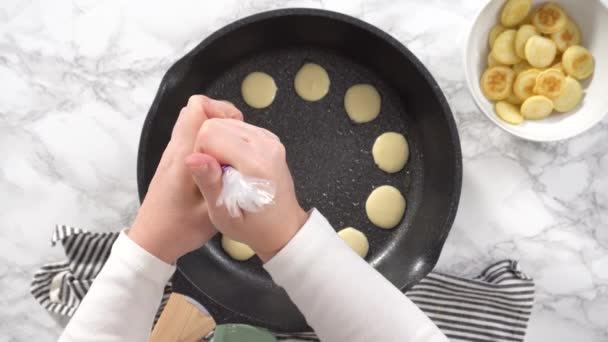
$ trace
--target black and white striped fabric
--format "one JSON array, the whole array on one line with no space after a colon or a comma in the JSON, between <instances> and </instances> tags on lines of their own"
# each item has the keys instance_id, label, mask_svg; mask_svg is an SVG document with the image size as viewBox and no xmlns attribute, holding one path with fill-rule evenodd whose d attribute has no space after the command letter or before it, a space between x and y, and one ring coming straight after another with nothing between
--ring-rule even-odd
<instances>
[{"instance_id":1,"label":"black and white striped fabric","mask_svg":"<svg viewBox=\"0 0 608 342\"><path fill-rule=\"evenodd\" d=\"M30 292L39 303L47 310L53 313L71 317L75 311L108 258L113 244L119 236L119 232L103 233L97 233L87 232L77 228L61 225L56 227L51 239L52 247L61 242L68 260L43 265L35 274L30 286ZM155 320L158 319L171 293L171 283L166 286Z\"/></svg>"},{"instance_id":2,"label":"black and white striped fabric","mask_svg":"<svg viewBox=\"0 0 608 342\"><path fill-rule=\"evenodd\" d=\"M534 281L521 272L516 261L506 260L495 263L487 268L478 276L472 279L463 278L432 272L405 294L424 311L446 335L452 341L487 342L500 342L523 341L534 300ZM66 261L44 265L34 276L30 289L31 294L44 308L53 313L71 317L109 256L111 247L120 233L93 233L66 226L57 226L52 238L52 246L61 243L67 256ZM313 333L301 333L291 334L273 333L278 340L301 341L319 341ZM171 292L171 287L168 283L157 314L158 319ZM212 333L206 340L212 338Z\"/></svg>"},{"instance_id":3,"label":"black and white striped fabric","mask_svg":"<svg viewBox=\"0 0 608 342\"><path fill-rule=\"evenodd\" d=\"M465 279L439 273L433 272L423 279L405 294L417 304L452 341L523 341L534 300L534 282L520 271L517 262L509 260L505 260L490 266L474 279Z\"/></svg>"}]
</instances>

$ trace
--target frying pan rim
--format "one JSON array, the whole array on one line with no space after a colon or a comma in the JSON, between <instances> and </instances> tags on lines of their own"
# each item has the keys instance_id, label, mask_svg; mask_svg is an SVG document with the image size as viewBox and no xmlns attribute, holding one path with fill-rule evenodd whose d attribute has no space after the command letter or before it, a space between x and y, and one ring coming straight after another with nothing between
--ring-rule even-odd
<instances>
[{"instance_id":1,"label":"frying pan rim","mask_svg":"<svg viewBox=\"0 0 608 342\"><path fill-rule=\"evenodd\" d=\"M170 80L180 68L188 66L191 62L192 58L205 49L215 41L232 32L247 25L273 18L291 16L309 16L320 17L340 21L346 24L355 26L371 34L377 38L387 43L410 61L416 70L430 86L433 95L440 105L442 114L448 126L449 138L452 142L451 146L455 161L453 179L453 190L449 197L450 206L441 227L442 234L435 239L432 248L433 252L425 264L425 269L422 273L427 274L436 265L441 251L453 224L456 215L461 193L462 179L462 158L460 141L456 124L453 115L446 98L430 72L415 55L400 42L389 34L370 24L354 17L344 14L328 10L312 8L283 8L258 13L239 19L215 31L182 57L172 64L161 80L158 90L144 121L139 142L137 164L137 174L138 192L140 203L143 201L149 185L145 180L145 164L149 152L148 143L150 138L151 128L156 119L160 102L167 90L171 88ZM405 290L420 279L406 281L398 286L401 290ZM207 298L230 312L234 312L212 298L199 289ZM180 273L198 289L198 288L180 268ZM238 313L240 315L258 321L251 317Z\"/></svg>"}]
</instances>

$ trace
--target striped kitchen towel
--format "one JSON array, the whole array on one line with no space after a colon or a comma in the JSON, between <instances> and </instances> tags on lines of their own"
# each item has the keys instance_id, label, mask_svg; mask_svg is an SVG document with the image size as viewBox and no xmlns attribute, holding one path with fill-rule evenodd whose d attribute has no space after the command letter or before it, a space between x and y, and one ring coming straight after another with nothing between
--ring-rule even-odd
<instances>
[{"instance_id":1,"label":"striped kitchen towel","mask_svg":"<svg viewBox=\"0 0 608 342\"><path fill-rule=\"evenodd\" d=\"M448 337L452 341L486 342L498 342L523 341L534 300L534 281L521 272L516 261L504 260L487 267L479 276L470 279L432 272L406 292L406 296L420 307ZM53 313L68 316L72 316L98 273L109 256L111 247L120 233L93 233L66 226L57 226L52 237L52 245L62 244L67 257L66 261L44 265L34 276L30 289L31 294L44 308ZM277 340L300 341L318 341L313 332L287 334L273 333ZM169 283L159 306L158 318L171 292L171 287ZM213 340L213 333L206 339Z\"/></svg>"},{"instance_id":2,"label":"striped kitchen towel","mask_svg":"<svg viewBox=\"0 0 608 342\"><path fill-rule=\"evenodd\" d=\"M61 242L68 260L43 265L35 274L30 286L30 292L34 297L46 310L59 315L71 317L74 313L110 254L111 248L114 242L119 237L119 232L103 233L97 233L87 232L80 229L62 225L56 227L51 239L51 245L55 246L58 242ZM155 320L158 319L171 294L171 286L169 282L165 288Z\"/></svg>"}]
</instances>

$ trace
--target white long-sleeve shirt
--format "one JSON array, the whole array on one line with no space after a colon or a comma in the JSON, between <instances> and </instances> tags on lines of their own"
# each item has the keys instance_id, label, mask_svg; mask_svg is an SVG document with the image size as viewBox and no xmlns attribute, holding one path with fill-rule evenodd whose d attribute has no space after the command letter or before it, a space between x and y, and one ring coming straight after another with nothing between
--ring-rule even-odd
<instances>
[{"instance_id":1,"label":"white long-sleeve shirt","mask_svg":"<svg viewBox=\"0 0 608 342\"><path fill-rule=\"evenodd\" d=\"M321 340L325 342L359 341L444 342L449 341L424 313L395 287L347 246L337 235L326 219L318 211L313 210L307 222L285 247L264 265L276 283L283 287ZM145 341L149 338L154 317L162 296L164 286L175 270L175 266L167 264L148 252L122 233L114 245L109 258L62 335L59 341Z\"/></svg>"}]
</instances>

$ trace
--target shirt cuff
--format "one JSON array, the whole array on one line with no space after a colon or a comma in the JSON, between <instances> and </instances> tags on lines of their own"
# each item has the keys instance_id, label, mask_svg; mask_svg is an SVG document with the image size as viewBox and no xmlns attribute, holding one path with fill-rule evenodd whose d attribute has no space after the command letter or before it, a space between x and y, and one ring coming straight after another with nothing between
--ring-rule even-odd
<instances>
[{"instance_id":1,"label":"shirt cuff","mask_svg":"<svg viewBox=\"0 0 608 342\"><path fill-rule=\"evenodd\" d=\"M151 254L128 237L123 230L113 245L111 255L119 259L131 269L151 281L160 285L166 284L175 271L176 266L168 264Z\"/></svg>"},{"instance_id":2,"label":"shirt cuff","mask_svg":"<svg viewBox=\"0 0 608 342\"><path fill-rule=\"evenodd\" d=\"M294 263L306 263L313 259L318 258L326 252L328 245L336 245L335 240L340 240L335 231L327 220L317 209L313 208L307 221L298 232L288 243L284 248L280 250L277 254L264 264L264 268L275 278L290 278L292 272L297 273L299 268L294 267ZM345 244L338 243L337 246L345 248ZM274 279L280 281L281 279Z\"/></svg>"}]
</instances>

